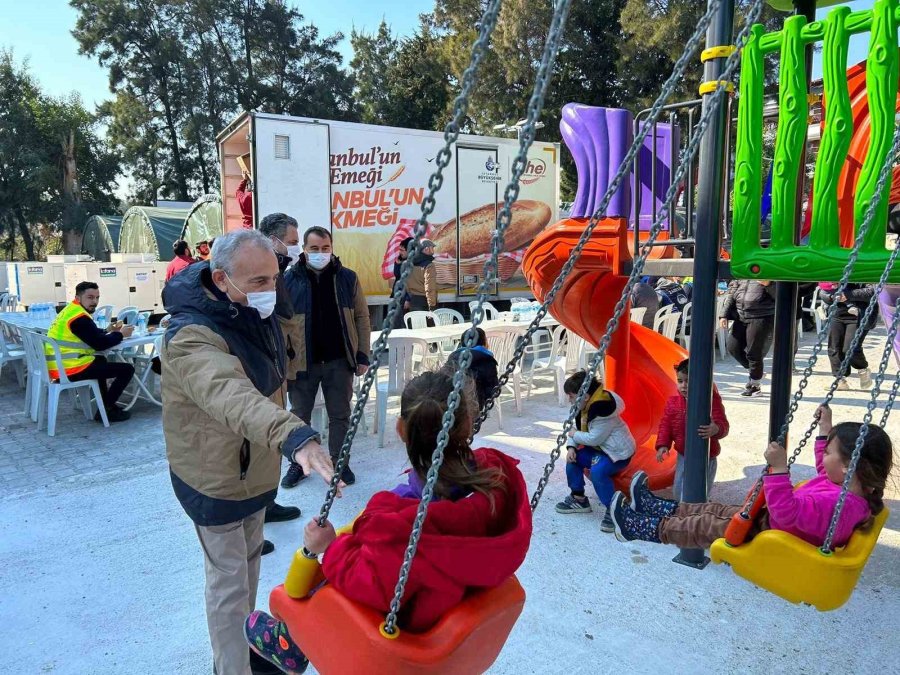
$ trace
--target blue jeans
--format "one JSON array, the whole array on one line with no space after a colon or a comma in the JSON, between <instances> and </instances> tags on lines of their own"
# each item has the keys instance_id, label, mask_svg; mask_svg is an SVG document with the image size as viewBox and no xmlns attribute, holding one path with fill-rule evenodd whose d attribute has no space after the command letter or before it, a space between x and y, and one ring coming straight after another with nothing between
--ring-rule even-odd
<instances>
[{"instance_id":1,"label":"blue jeans","mask_svg":"<svg viewBox=\"0 0 900 675\"><path fill-rule=\"evenodd\" d=\"M587 468L590 472L591 481L602 504L608 508L615 490L612 480L612 476L620 472L628 466L631 458L614 462L604 453L593 448L582 448L576 450L576 462L566 463L566 474L569 487L573 494L580 495L584 494L585 479L583 470Z\"/></svg>"}]
</instances>

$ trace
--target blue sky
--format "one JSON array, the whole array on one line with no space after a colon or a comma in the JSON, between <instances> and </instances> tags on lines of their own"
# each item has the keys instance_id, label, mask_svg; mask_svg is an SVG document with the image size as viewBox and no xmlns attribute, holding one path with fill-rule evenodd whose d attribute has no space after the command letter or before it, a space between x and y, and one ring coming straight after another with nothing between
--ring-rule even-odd
<instances>
[{"instance_id":1,"label":"blue sky","mask_svg":"<svg viewBox=\"0 0 900 675\"><path fill-rule=\"evenodd\" d=\"M28 58L32 72L49 93L59 96L78 90L88 107L109 97L106 72L93 59L78 55L77 44L70 34L77 16L66 0L0 0L0 46L13 48L18 61ZM433 8L434 0L328 0L324 2L296 2L308 21L313 21L325 35L340 31L348 35L353 27L369 32L374 31L384 16L396 34L408 34L418 25L418 15ZM849 63L853 64L866 57L866 36L856 36L851 43ZM857 0L848 4L854 10L871 8L873 0ZM348 38L341 47L346 61L351 56ZM814 67L814 77L820 77L820 61L817 57ZM818 12L820 19L829 9L823 9Z\"/></svg>"},{"instance_id":2,"label":"blue sky","mask_svg":"<svg viewBox=\"0 0 900 675\"><path fill-rule=\"evenodd\" d=\"M13 48L16 58L20 62L27 57L33 73L48 93L59 96L78 90L87 106L110 97L106 71L93 59L79 55L77 43L70 33L77 19L77 12L70 7L67 0L0 0L0 47ZM434 5L433 0L328 0L324 2L295 2L307 20L318 26L324 35L340 31L349 36L353 27L368 32L374 31L384 17L396 33L407 34L417 27L419 14L430 11ZM341 46L346 61L350 55L349 38Z\"/></svg>"}]
</instances>

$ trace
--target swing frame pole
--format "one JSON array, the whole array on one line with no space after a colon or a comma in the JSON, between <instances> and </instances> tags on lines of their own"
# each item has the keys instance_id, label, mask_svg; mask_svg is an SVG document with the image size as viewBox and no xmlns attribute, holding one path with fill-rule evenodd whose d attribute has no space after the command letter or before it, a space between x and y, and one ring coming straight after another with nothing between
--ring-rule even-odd
<instances>
[{"instance_id":1,"label":"swing frame pole","mask_svg":"<svg viewBox=\"0 0 900 675\"><path fill-rule=\"evenodd\" d=\"M792 378L797 337L798 282L775 282L776 301L773 332L774 332L769 419L769 441L775 441L779 438L782 426L787 416L793 391ZM807 149L808 142L804 142L799 163L799 174L795 206L794 231L794 243L798 244L802 219L802 196L805 180ZM815 0L794 0L794 15L804 16L809 23L815 20L816 4ZM808 44L805 51L805 70L807 94L809 93L812 77L813 44Z\"/></svg>"},{"instance_id":2,"label":"swing frame pole","mask_svg":"<svg viewBox=\"0 0 900 675\"><path fill-rule=\"evenodd\" d=\"M725 153L729 106L721 105L713 117L700 146L698 164L701 168L699 179L695 234L691 329L691 352L686 422L689 431L709 423L711 410L716 322L716 299L724 208L725 172L728 161ZM686 435L684 462L683 502L702 503L707 501L707 482L709 455L709 441L690 431ZM731 45L734 31L734 0L727 0L720 5L707 30L706 47ZM701 569L709 562L703 549L682 549L673 562ZM709 59L704 65L704 82L714 82L719 80L724 69L726 57ZM709 105L715 93L703 94L703 108Z\"/></svg>"}]
</instances>

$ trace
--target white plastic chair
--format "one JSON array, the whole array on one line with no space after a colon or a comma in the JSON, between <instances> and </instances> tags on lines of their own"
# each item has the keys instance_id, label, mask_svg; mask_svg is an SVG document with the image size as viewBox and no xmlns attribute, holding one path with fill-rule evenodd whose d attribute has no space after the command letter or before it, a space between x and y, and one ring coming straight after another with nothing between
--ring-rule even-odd
<instances>
[{"instance_id":1,"label":"white plastic chair","mask_svg":"<svg viewBox=\"0 0 900 675\"><path fill-rule=\"evenodd\" d=\"M439 308L433 311L434 316L437 318L437 325L446 325L461 324L465 322L463 315L459 312L453 309L447 308Z\"/></svg>"},{"instance_id":2,"label":"white plastic chair","mask_svg":"<svg viewBox=\"0 0 900 675\"><path fill-rule=\"evenodd\" d=\"M433 325L439 325L437 316L433 312L427 311L409 311L404 316L404 320L405 324L408 329L421 329L429 327L429 318Z\"/></svg>"},{"instance_id":3,"label":"white plastic chair","mask_svg":"<svg viewBox=\"0 0 900 675\"><path fill-rule=\"evenodd\" d=\"M112 319L113 309L113 305L104 305L96 308L92 316L93 319L99 327L104 328L109 325Z\"/></svg>"},{"instance_id":4,"label":"white plastic chair","mask_svg":"<svg viewBox=\"0 0 900 675\"><path fill-rule=\"evenodd\" d=\"M138 310L136 306L126 306L117 311L116 320L122 322L127 325L136 325L139 314Z\"/></svg>"},{"instance_id":5,"label":"white plastic chair","mask_svg":"<svg viewBox=\"0 0 900 675\"><path fill-rule=\"evenodd\" d=\"M723 359L727 357L727 338L728 328L722 328L719 322L722 313L726 297L726 294L720 294L717 299L716 315L717 319L716 338L720 355Z\"/></svg>"},{"instance_id":6,"label":"white plastic chair","mask_svg":"<svg viewBox=\"0 0 900 675\"><path fill-rule=\"evenodd\" d=\"M550 333L550 342L544 358L544 349L536 350L527 372L527 383L526 398L530 398L534 385L534 378L546 373L553 378L554 388L558 387L558 379L556 375L556 363L566 346L565 330L564 326L556 326ZM505 368L505 363L500 365Z\"/></svg>"},{"instance_id":7,"label":"white plastic chair","mask_svg":"<svg viewBox=\"0 0 900 675\"><path fill-rule=\"evenodd\" d=\"M682 309L677 336L677 341L688 351L690 351L690 321L691 317L692 303L688 302Z\"/></svg>"},{"instance_id":8,"label":"white plastic chair","mask_svg":"<svg viewBox=\"0 0 900 675\"><path fill-rule=\"evenodd\" d=\"M675 341L681 317L679 313L664 310L669 309L668 306L658 312L654 320L654 330L670 340Z\"/></svg>"},{"instance_id":9,"label":"white plastic chair","mask_svg":"<svg viewBox=\"0 0 900 675\"><path fill-rule=\"evenodd\" d=\"M564 391L564 384L567 376L573 373L581 367L584 352L587 344L585 340L571 331L566 331L565 342L559 345L559 355L555 361L553 366L556 378L556 387L559 405L564 408L568 402Z\"/></svg>"},{"instance_id":10,"label":"white plastic chair","mask_svg":"<svg viewBox=\"0 0 900 675\"><path fill-rule=\"evenodd\" d=\"M505 371L514 354L516 345L522 334L516 327L499 327L485 331L489 350L493 353L499 367ZM507 385L514 398L517 415L522 416L522 365L520 360L516 365ZM502 409L501 400L498 395L494 406L498 413L498 425L502 431Z\"/></svg>"},{"instance_id":11,"label":"white plastic chair","mask_svg":"<svg viewBox=\"0 0 900 675\"><path fill-rule=\"evenodd\" d=\"M43 359L44 365L40 372L40 381L33 383L37 388L37 422L40 429L45 409L47 414L47 431L49 436L54 436L60 396L62 391L84 388L90 389L97 403L98 410L105 427L110 426L102 399L98 380L70 381L66 375L62 363L62 357L58 342L39 333L25 332L26 348L32 351L32 358L36 361ZM93 416L89 397L80 397L82 408L86 418L90 420ZM51 379L47 363L54 362L59 373L59 379ZM55 356L44 356L44 345L51 346ZM42 395L47 391L47 399Z\"/></svg>"},{"instance_id":12,"label":"white plastic chair","mask_svg":"<svg viewBox=\"0 0 900 675\"><path fill-rule=\"evenodd\" d=\"M500 312L491 302L483 302L483 308L486 320L496 320L499 316ZM469 305L470 317L474 311L474 310L477 305L477 301L470 301Z\"/></svg>"},{"instance_id":13,"label":"white plastic chair","mask_svg":"<svg viewBox=\"0 0 900 675\"><path fill-rule=\"evenodd\" d=\"M18 331L15 326L0 321L0 375L4 365L11 364L15 371L17 380L20 387L26 387L25 374L26 356L25 349Z\"/></svg>"},{"instance_id":14,"label":"white plastic chair","mask_svg":"<svg viewBox=\"0 0 900 675\"><path fill-rule=\"evenodd\" d=\"M635 308L630 308L630 321L633 323L641 324L647 311L647 307L639 307Z\"/></svg>"},{"instance_id":15,"label":"white plastic chair","mask_svg":"<svg viewBox=\"0 0 900 675\"><path fill-rule=\"evenodd\" d=\"M817 334L821 331L822 325L825 318L819 310L820 307L824 307L819 295L820 290L817 286L813 293L811 300L810 307L802 309L802 312L810 315L815 324ZM801 329L801 336L802 334L802 327Z\"/></svg>"},{"instance_id":16,"label":"white plastic chair","mask_svg":"<svg viewBox=\"0 0 900 675\"><path fill-rule=\"evenodd\" d=\"M7 293L0 306L0 311L7 312L15 312L18 307L18 298L15 294Z\"/></svg>"},{"instance_id":17,"label":"white plastic chair","mask_svg":"<svg viewBox=\"0 0 900 675\"><path fill-rule=\"evenodd\" d=\"M387 416L388 398L401 395L406 385L417 373L417 369L415 365L417 352L423 360L428 351L428 343L423 339L411 337L390 337L388 343L388 355L387 382L382 382L380 378L382 372L379 368L376 384L376 417L375 421L378 437L378 447L384 447L384 439Z\"/></svg>"}]
</instances>

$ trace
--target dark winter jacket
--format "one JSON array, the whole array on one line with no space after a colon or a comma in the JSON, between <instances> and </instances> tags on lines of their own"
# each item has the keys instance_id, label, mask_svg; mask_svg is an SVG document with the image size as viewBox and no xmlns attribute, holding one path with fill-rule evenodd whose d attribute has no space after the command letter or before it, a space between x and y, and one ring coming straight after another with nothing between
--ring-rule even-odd
<instances>
[{"instance_id":1,"label":"dark winter jacket","mask_svg":"<svg viewBox=\"0 0 900 675\"><path fill-rule=\"evenodd\" d=\"M765 285L755 280L736 280L729 284L720 318L738 319L744 322L750 320L774 316L775 310L775 288L774 283Z\"/></svg>"},{"instance_id":2,"label":"dark winter jacket","mask_svg":"<svg viewBox=\"0 0 900 675\"><path fill-rule=\"evenodd\" d=\"M634 285L631 296L631 303L633 308L645 308L645 313L642 322L642 326L653 329L655 316L660 306L660 299L655 289L649 283L640 282Z\"/></svg>"},{"instance_id":3,"label":"dark winter jacket","mask_svg":"<svg viewBox=\"0 0 900 675\"><path fill-rule=\"evenodd\" d=\"M301 254L299 261L289 268L284 275L285 286L295 315L290 319L287 334L287 350L291 356L287 369L287 379L305 378L308 374L313 352L313 331L330 331L343 338L342 351L350 368L356 371L357 365L368 365L369 361L371 327L367 301L356 273L342 265L337 257L333 257L329 266L321 272L333 281L334 298L327 298L337 304L340 326L313 326L313 287L307 269L305 255Z\"/></svg>"},{"instance_id":4,"label":"dark winter jacket","mask_svg":"<svg viewBox=\"0 0 900 675\"><path fill-rule=\"evenodd\" d=\"M834 320L844 324L856 324L863 316L869 303L875 292L874 284L859 284L851 283L846 286L844 294L846 299L843 303L836 300L836 290L827 290L820 287L819 295L827 306L837 302ZM868 328L871 329L877 321L878 313L874 311Z\"/></svg>"}]
</instances>

